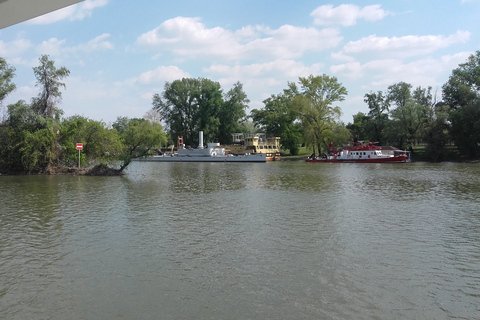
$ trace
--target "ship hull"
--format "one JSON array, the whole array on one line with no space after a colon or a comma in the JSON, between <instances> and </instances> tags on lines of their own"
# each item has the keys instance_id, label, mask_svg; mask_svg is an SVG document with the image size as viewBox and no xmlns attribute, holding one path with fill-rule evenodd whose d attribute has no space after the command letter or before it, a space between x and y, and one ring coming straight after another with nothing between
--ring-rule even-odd
<instances>
[{"instance_id":1,"label":"ship hull","mask_svg":"<svg viewBox=\"0 0 480 320\"><path fill-rule=\"evenodd\" d=\"M306 162L316 162L337 163L402 163L409 162L408 158L405 156L398 156L396 157L375 158L355 159L307 159Z\"/></svg>"},{"instance_id":2,"label":"ship hull","mask_svg":"<svg viewBox=\"0 0 480 320\"><path fill-rule=\"evenodd\" d=\"M253 154L255 155L233 156L217 156L213 157L191 156L155 156L139 158L135 159L136 161L155 162L266 162L266 158L265 154Z\"/></svg>"}]
</instances>

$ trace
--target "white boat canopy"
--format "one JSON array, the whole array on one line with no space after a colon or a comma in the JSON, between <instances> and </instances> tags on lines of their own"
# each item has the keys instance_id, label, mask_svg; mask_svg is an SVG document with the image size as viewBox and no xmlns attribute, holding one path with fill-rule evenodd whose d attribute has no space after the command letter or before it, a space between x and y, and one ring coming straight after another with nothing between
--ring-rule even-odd
<instances>
[{"instance_id":1,"label":"white boat canopy","mask_svg":"<svg viewBox=\"0 0 480 320\"><path fill-rule=\"evenodd\" d=\"M77 3L84 0L0 0L0 29L28 20Z\"/></svg>"}]
</instances>

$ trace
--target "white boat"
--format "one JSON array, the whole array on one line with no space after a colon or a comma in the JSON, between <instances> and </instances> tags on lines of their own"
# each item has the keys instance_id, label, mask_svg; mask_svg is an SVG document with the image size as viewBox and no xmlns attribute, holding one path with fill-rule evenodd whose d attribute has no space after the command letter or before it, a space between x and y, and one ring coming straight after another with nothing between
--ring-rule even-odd
<instances>
[{"instance_id":1,"label":"white boat","mask_svg":"<svg viewBox=\"0 0 480 320\"><path fill-rule=\"evenodd\" d=\"M183 144L183 139L179 137L178 149L177 153L158 155L145 157L134 159L137 161L171 162L266 162L266 154L258 153L260 154L250 154L236 155L228 154L225 150L225 148L221 148L219 143L208 143L206 149L203 145L203 131L199 131L199 144L198 148L186 148Z\"/></svg>"},{"instance_id":2,"label":"white boat","mask_svg":"<svg viewBox=\"0 0 480 320\"><path fill-rule=\"evenodd\" d=\"M329 156L317 157L310 156L306 161L307 162L349 163L405 163L410 161L409 151L395 150L393 154L383 154L381 147L375 146L371 142L367 145L356 145L352 148L345 147L334 152L332 148L333 143L330 143L330 152Z\"/></svg>"}]
</instances>

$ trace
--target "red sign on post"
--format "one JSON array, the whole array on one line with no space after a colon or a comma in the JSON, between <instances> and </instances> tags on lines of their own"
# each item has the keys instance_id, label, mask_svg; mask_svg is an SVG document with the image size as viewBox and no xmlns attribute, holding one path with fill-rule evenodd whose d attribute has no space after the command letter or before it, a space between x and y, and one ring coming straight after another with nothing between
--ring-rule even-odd
<instances>
[{"instance_id":1,"label":"red sign on post","mask_svg":"<svg viewBox=\"0 0 480 320\"><path fill-rule=\"evenodd\" d=\"M77 151L78 150L82 150L83 148L83 144L81 143L77 143L76 146Z\"/></svg>"}]
</instances>

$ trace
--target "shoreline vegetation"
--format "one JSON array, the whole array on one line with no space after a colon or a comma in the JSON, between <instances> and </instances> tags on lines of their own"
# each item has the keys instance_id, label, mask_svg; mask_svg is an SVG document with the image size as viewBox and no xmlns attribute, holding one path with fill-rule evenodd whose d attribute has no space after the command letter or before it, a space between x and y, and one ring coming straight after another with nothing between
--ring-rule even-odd
<instances>
[{"instance_id":1,"label":"shoreline vegetation","mask_svg":"<svg viewBox=\"0 0 480 320\"><path fill-rule=\"evenodd\" d=\"M359 112L353 116L353 122L346 124L340 120L343 111L336 104L346 99L348 91L336 77L325 75L299 77L297 82L288 82L282 93L272 95L263 101L263 109L252 109L250 115L245 114L250 102L239 81L229 90L224 90L218 82L202 78L184 78L166 83L161 94L153 93L152 108L141 118L117 117L116 121L109 124L78 115L63 117L63 110L58 107L62 97L61 88L65 88L64 80L71 72L64 67L57 68L47 54L39 58L39 66L33 68L39 93L28 102L22 100L4 107L2 100L17 88L12 80L16 71L0 56L0 175L58 174L102 176L121 176L133 159L154 154L163 148L173 149L177 137L182 137L184 146L193 147L199 145L198 132L203 130L206 141L229 145L233 143L235 132L254 133L263 132L275 137L280 137L283 161L304 160L311 154L326 153L331 145L336 148L358 142L394 147L410 152L413 161L478 163L480 158L480 49L456 68L442 88L441 93L433 92L431 87L424 88L403 82L392 84L386 90L366 93L364 99L369 113Z\"/></svg>"}]
</instances>

